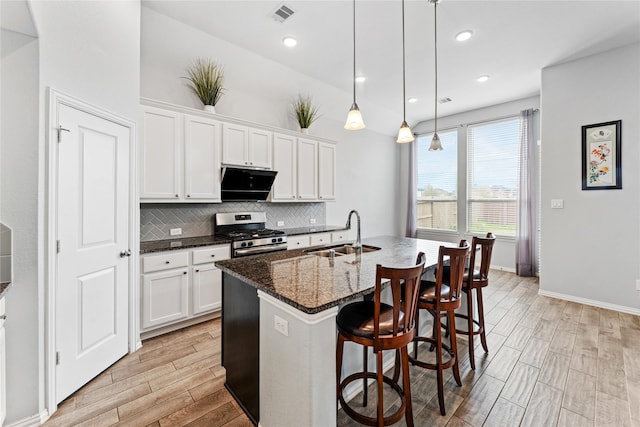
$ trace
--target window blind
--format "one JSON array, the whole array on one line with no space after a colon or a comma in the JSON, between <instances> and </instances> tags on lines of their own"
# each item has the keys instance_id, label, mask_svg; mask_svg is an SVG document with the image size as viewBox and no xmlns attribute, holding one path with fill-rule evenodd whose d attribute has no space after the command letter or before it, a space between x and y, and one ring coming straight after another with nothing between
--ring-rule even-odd
<instances>
[{"instance_id":1,"label":"window blind","mask_svg":"<svg viewBox=\"0 0 640 427\"><path fill-rule=\"evenodd\" d=\"M481 234L491 232L500 236L516 236L518 181L520 121L518 116L484 123L468 126L467 131L468 155L468 178L467 197L468 214L467 219L469 232Z\"/></svg>"}]
</instances>

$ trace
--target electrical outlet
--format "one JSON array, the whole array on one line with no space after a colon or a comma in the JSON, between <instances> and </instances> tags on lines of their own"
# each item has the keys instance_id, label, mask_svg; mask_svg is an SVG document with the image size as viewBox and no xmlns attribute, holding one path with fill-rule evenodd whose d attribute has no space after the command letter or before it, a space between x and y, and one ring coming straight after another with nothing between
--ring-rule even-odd
<instances>
[{"instance_id":1,"label":"electrical outlet","mask_svg":"<svg viewBox=\"0 0 640 427\"><path fill-rule=\"evenodd\" d=\"M310 218L310 224L314 224L316 223L316 219L314 218Z\"/></svg>"},{"instance_id":2,"label":"electrical outlet","mask_svg":"<svg viewBox=\"0 0 640 427\"><path fill-rule=\"evenodd\" d=\"M177 236L182 235L182 228L173 228L171 229L170 230L170 235L173 236Z\"/></svg>"},{"instance_id":3,"label":"electrical outlet","mask_svg":"<svg viewBox=\"0 0 640 427\"><path fill-rule=\"evenodd\" d=\"M277 221L277 226L279 227L283 227L285 225L284 221Z\"/></svg>"},{"instance_id":4,"label":"electrical outlet","mask_svg":"<svg viewBox=\"0 0 640 427\"><path fill-rule=\"evenodd\" d=\"M636 290L640 291L640 279L639 279L637 280L636 281Z\"/></svg>"},{"instance_id":5,"label":"electrical outlet","mask_svg":"<svg viewBox=\"0 0 640 427\"><path fill-rule=\"evenodd\" d=\"M274 329L284 335L284 336L288 336L288 321L282 318L277 315L274 315Z\"/></svg>"},{"instance_id":6,"label":"electrical outlet","mask_svg":"<svg viewBox=\"0 0 640 427\"><path fill-rule=\"evenodd\" d=\"M554 209L563 209L563 200L561 199L552 199L551 202L551 208Z\"/></svg>"}]
</instances>

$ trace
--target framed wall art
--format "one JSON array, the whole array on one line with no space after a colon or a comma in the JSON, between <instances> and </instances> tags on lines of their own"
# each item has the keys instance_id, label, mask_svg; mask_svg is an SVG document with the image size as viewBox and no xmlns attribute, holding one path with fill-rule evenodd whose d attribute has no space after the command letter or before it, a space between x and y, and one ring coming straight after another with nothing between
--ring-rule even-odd
<instances>
[{"instance_id":1,"label":"framed wall art","mask_svg":"<svg viewBox=\"0 0 640 427\"><path fill-rule=\"evenodd\" d=\"M582 190L622 189L621 171L621 120L582 126Z\"/></svg>"}]
</instances>

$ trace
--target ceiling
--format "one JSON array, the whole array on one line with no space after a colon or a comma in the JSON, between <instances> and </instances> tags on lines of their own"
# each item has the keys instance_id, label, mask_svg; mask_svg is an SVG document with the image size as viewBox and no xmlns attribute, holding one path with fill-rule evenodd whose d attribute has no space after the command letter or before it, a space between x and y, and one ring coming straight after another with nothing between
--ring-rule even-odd
<instances>
[{"instance_id":1,"label":"ceiling","mask_svg":"<svg viewBox=\"0 0 640 427\"><path fill-rule=\"evenodd\" d=\"M450 97L453 101L439 106L439 115L442 116L539 94L541 69L547 66L640 41L640 1L543 1L539 0L519 1L441 0L438 6L438 55L439 79L438 98ZM350 93L352 89L352 2L343 0L305 1L282 0L238 1L160 1L143 1L147 7ZM389 119L398 127L402 112L402 58L401 1L356 0L357 73L367 76L366 82L358 84L358 103L366 120L366 109L376 105L399 114ZM434 65L433 6L426 0L406 0L406 94L419 100L407 106L407 120L411 125L434 116ZM271 15L283 3L295 12L284 24L274 20ZM473 38L463 43L455 41L455 35L466 28L473 31ZM286 35L296 36L299 45L292 49L283 47L281 40ZM475 80L479 75L490 75L489 81L481 84Z\"/></svg>"}]
</instances>

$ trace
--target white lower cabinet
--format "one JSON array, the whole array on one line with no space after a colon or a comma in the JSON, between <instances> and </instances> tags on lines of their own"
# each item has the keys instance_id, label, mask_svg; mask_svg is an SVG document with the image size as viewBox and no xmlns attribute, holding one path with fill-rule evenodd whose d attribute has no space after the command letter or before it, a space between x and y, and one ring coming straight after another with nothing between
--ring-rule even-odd
<instances>
[{"instance_id":1,"label":"white lower cabinet","mask_svg":"<svg viewBox=\"0 0 640 427\"><path fill-rule=\"evenodd\" d=\"M3 425L6 415L6 366L5 353L6 349L5 332L4 323L6 314L5 309L5 301L3 297L0 301L0 426Z\"/></svg>"},{"instance_id":2,"label":"white lower cabinet","mask_svg":"<svg viewBox=\"0 0 640 427\"><path fill-rule=\"evenodd\" d=\"M186 251L168 251L142 256L142 308L141 331L145 333L155 329L193 319L201 315L213 312L221 309L222 301L221 295L222 279L221 271L215 266L214 261L228 259L230 255L230 245L218 245Z\"/></svg>"},{"instance_id":3,"label":"white lower cabinet","mask_svg":"<svg viewBox=\"0 0 640 427\"><path fill-rule=\"evenodd\" d=\"M287 236L287 241L288 249L298 249L305 248L310 246L310 235L298 235L296 236Z\"/></svg>"},{"instance_id":4,"label":"white lower cabinet","mask_svg":"<svg viewBox=\"0 0 640 427\"><path fill-rule=\"evenodd\" d=\"M349 240L349 230L345 230L343 231L332 232L331 235L331 239L332 243L336 243L345 242Z\"/></svg>"},{"instance_id":5,"label":"white lower cabinet","mask_svg":"<svg viewBox=\"0 0 640 427\"><path fill-rule=\"evenodd\" d=\"M143 301L142 312L142 329L149 329L161 325L186 319L189 315L188 305L189 283L189 276L187 268L183 268L148 274L143 276L142 300Z\"/></svg>"},{"instance_id":6,"label":"white lower cabinet","mask_svg":"<svg viewBox=\"0 0 640 427\"><path fill-rule=\"evenodd\" d=\"M311 234L310 237L311 242L311 246L325 245L331 243L331 233L319 233L315 234Z\"/></svg>"}]
</instances>

